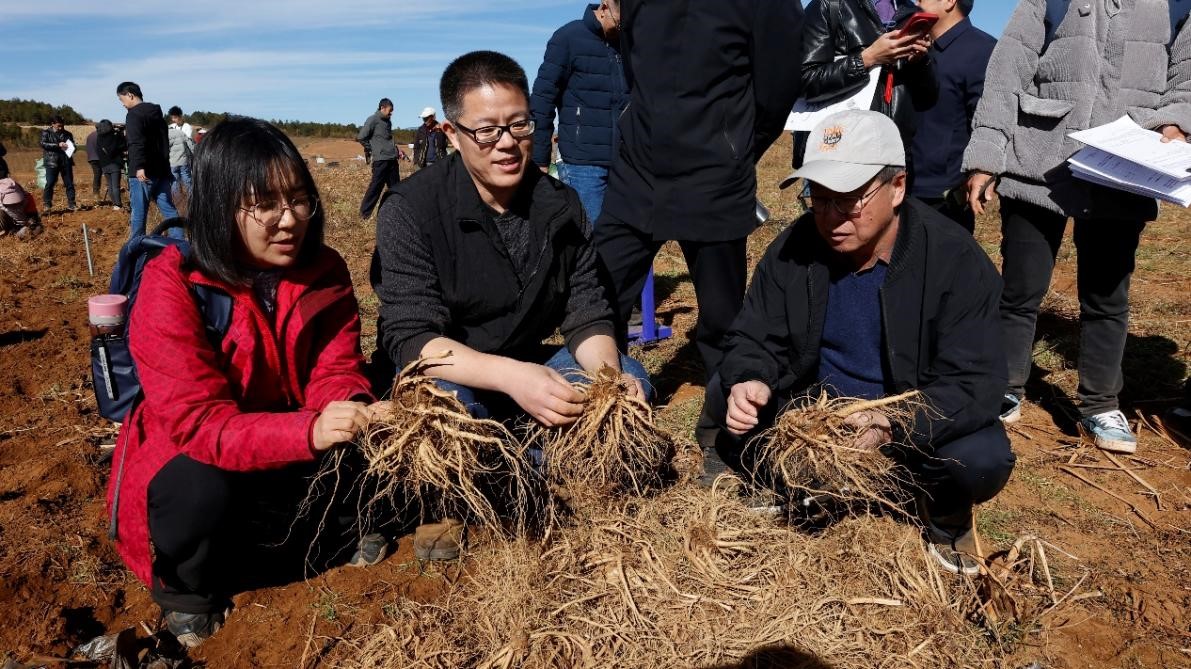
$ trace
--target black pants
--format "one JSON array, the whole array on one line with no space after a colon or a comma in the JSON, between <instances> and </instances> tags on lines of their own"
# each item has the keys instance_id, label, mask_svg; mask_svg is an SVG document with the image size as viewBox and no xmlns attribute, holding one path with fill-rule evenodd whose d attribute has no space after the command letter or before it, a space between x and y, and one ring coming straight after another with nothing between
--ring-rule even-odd
<instances>
[{"instance_id":1,"label":"black pants","mask_svg":"<svg viewBox=\"0 0 1191 669\"><path fill-rule=\"evenodd\" d=\"M919 197L918 199L946 217L957 223L970 233L974 233L975 227L975 212L969 207L965 207L948 198L941 197L935 198Z\"/></svg>"},{"instance_id":2,"label":"black pants","mask_svg":"<svg viewBox=\"0 0 1191 669\"><path fill-rule=\"evenodd\" d=\"M367 219L371 216L386 187L391 190L399 183L400 177L397 162L394 158L387 160L373 160L372 165L372 178L361 203L360 212L362 218Z\"/></svg>"},{"instance_id":3,"label":"black pants","mask_svg":"<svg viewBox=\"0 0 1191 669\"><path fill-rule=\"evenodd\" d=\"M747 277L746 238L721 242L679 241L696 293L698 312L695 340L705 366L705 377L709 378L717 371L723 355L723 340L743 303ZM654 258L664 242L654 239L649 235L605 213L595 227L595 243L616 303L619 338L622 344L627 335L627 323L633 307L639 296Z\"/></svg>"},{"instance_id":4,"label":"black pants","mask_svg":"<svg viewBox=\"0 0 1191 669\"><path fill-rule=\"evenodd\" d=\"M185 455L176 455L153 477L148 490L149 531L154 549L151 594L162 609L204 614L224 609L233 594L243 589L301 578L310 558L318 568L347 555L357 539L356 516L360 492L356 474L342 477L334 496L328 490L313 503L308 517L295 521L298 503L305 497L317 466L302 464L269 471L231 472L195 460ZM343 468L351 472L361 472L362 463ZM314 527L326 512L325 528Z\"/></svg>"},{"instance_id":5,"label":"black pants","mask_svg":"<svg viewBox=\"0 0 1191 669\"><path fill-rule=\"evenodd\" d=\"M103 172L107 180L107 188L108 196L113 205L118 207L122 206L121 199L121 172L118 168L114 168L110 171Z\"/></svg>"},{"instance_id":6,"label":"black pants","mask_svg":"<svg viewBox=\"0 0 1191 669\"><path fill-rule=\"evenodd\" d=\"M93 161L88 161L92 171L92 185L93 195L97 198L99 197L102 178L102 173L98 159Z\"/></svg>"},{"instance_id":7,"label":"black pants","mask_svg":"<svg viewBox=\"0 0 1191 669\"><path fill-rule=\"evenodd\" d=\"M1128 331L1130 278L1134 268L1134 257L1145 222L1101 219L1075 219L1074 241L1078 256L1077 287L1080 306L1080 334L1078 360L1080 413L1086 417L1118 408L1118 395L1123 385L1122 362ZM1003 275L1004 285L1000 307L1003 332L1008 361L1009 391L1022 398L1032 365L1032 352L1037 318L1042 301L1049 288L1056 258L1067 223L1066 217L1021 201L1001 199Z\"/></svg>"},{"instance_id":8,"label":"black pants","mask_svg":"<svg viewBox=\"0 0 1191 669\"><path fill-rule=\"evenodd\" d=\"M1005 487L1016 461L1004 428L998 420L990 425L942 444L933 444L929 454L897 449L889 451L891 456L906 468L916 489L922 493L929 519L927 530L935 541L951 541L971 528L972 509L976 505L990 500ZM778 409L787 405L790 398L774 398L761 413L759 425L752 433L739 437L730 434L726 427L727 398L718 375L708 384L704 411L722 430L721 450L725 450L724 459L731 465L740 466L740 450L753 436L774 424Z\"/></svg>"},{"instance_id":9,"label":"black pants","mask_svg":"<svg viewBox=\"0 0 1191 669\"><path fill-rule=\"evenodd\" d=\"M73 166L70 160L64 160L60 166L52 166L46 165L46 185L43 195L43 201L44 209L48 210L52 208L53 193L56 184L60 175L65 188L68 207L74 207L76 191L73 176Z\"/></svg>"}]
</instances>

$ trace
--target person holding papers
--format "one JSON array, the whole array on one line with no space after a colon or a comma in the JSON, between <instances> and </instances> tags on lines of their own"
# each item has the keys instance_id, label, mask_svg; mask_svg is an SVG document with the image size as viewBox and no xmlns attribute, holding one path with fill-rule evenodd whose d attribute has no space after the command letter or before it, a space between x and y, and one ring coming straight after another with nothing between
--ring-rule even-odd
<instances>
[{"instance_id":1,"label":"person holding papers","mask_svg":"<svg viewBox=\"0 0 1191 669\"><path fill-rule=\"evenodd\" d=\"M1009 389L1003 406L1002 421L1018 421L1032 361L1033 338L1038 311L1049 286L1056 256L1068 218L1075 218L1074 239L1079 258L1077 283L1080 304L1079 387L1080 429L1102 449L1133 453L1137 442L1117 401L1123 382L1121 366L1128 328L1130 278L1141 230L1157 216L1157 203L1151 199L1074 178L1066 161L1082 146L1068 134L1109 123L1127 115L1141 126L1177 139L1191 126L1191 108L1163 100L1168 78L1169 53L1173 24L1165 0L1092 0L1076 3L1021 0L992 55L964 159L969 202L978 215L998 192L1001 198L1003 292L1000 309L1008 362Z\"/></svg>"}]
</instances>

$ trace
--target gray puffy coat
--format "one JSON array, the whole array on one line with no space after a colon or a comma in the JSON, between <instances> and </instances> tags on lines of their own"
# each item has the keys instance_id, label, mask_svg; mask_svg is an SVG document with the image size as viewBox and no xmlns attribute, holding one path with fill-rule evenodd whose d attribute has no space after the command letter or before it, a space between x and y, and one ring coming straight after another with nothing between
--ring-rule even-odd
<instances>
[{"instance_id":1,"label":"gray puffy coat","mask_svg":"<svg viewBox=\"0 0 1191 669\"><path fill-rule=\"evenodd\" d=\"M1071 0L1064 19L1054 28L1052 41L1046 45L1046 0L1020 0L989 62L983 95L976 112L972 137L965 152L962 168L1001 175L1000 194L1070 216L1153 220L1157 214L1156 201L1088 184L1073 178L1064 161L1082 146L1067 134L1107 123L1127 114L1146 129L1173 123L1191 130L1191 106L1162 99L1167 90L1168 62L1185 60L1189 40L1179 40L1174 55L1168 52L1171 30L1167 0Z\"/></svg>"}]
</instances>

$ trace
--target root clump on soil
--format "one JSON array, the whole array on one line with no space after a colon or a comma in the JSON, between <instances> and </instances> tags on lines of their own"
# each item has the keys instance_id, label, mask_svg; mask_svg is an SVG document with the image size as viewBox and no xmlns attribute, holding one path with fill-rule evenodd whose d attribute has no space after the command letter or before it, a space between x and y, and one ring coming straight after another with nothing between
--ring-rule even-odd
<instances>
[{"instance_id":1,"label":"root clump on soil","mask_svg":"<svg viewBox=\"0 0 1191 669\"><path fill-rule=\"evenodd\" d=\"M629 387L617 371L605 366L590 379L590 385L576 384L586 395L585 409L577 422L562 428L542 428L535 431L530 442L542 444L547 478L554 484L596 495L613 495L623 493L642 495L657 490L672 473L676 453L686 450L680 439L655 423L653 410L646 401L631 396Z\"/></svg>"},{"instance_id":2,"label":"root clump on soil","mask_svg":"<svg viewBox=\"0 0 1191 669\"><path fill-rule=\"evenodd\" d=\"M917 390L901 395L870 401L847 398L831 398L825 393L793 405L780 415L773 426L753 439L749 444L755 475L764 484L784 491L848 502L873 503L891 509L898 509L896 491L907 488L909 482L890 458L878 450L866 450L852 446L868 426L850 423L849 418L868 410L880 410L889 420L896 434L905 432L916 411L925 409L925 405L916 400Z\"/></svg>"},{"instance_id":3,"label":"root clump on soil","mask_svg":"<svg viewBox=\"0 0 1191 669\"><path fill-rule=\"evenodd\" d=\"M498 421L474 418L452 392L441 390L425 372L434 361L418 360L406 367L396 379L391 396L391 411L376 418L358 442L367 465L364 478L368 489L375 490L367 507L385 498L399 507L419 503L423 516L459 518L490 527L500 527L506 518L519 530L544 503L539 477L532 469L524 446Z\"/></svg>"}]
</instances>

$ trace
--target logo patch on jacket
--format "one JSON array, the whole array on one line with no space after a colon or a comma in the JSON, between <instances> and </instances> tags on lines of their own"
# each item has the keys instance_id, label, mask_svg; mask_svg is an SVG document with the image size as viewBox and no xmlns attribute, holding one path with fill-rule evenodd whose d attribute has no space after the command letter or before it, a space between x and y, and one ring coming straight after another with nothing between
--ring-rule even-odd
<instances>
[{"instance_id":1,"label":"logo patch on jacket","mask_svg":"<svg viewBox=\"0 0 1191 669\"><path fill-rule=\"evenodd\" d=\"M820 152L828 152L833 151L842 140L844 133L844 129L840 126L833 126L824 129L820 148Z\"/></svg>"}]
</instances>

